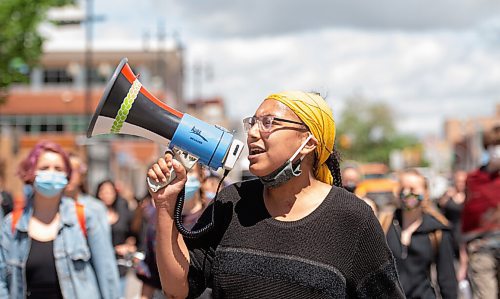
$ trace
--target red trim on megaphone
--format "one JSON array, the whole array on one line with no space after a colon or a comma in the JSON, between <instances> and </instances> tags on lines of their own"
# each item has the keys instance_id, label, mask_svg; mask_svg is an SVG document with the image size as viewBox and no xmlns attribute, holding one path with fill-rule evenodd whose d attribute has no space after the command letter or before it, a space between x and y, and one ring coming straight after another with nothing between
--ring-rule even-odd
<instances>
[{"instance_id":1,"label":"red trim on megaphone","mask_svg":"<svg viewBox=\"0 0 500 299\"><path fill-rule=\"evenodd\" d=\"M150 100L155 103L155 104L168 111L174 115L182 119L183 115L184 114L174 109L162 102L153 95L146 89L142 86L140 92ZM127 62L123 68L122 68L121 72L124 76L130 83L131 84L135 81L136 77L135 75L128 64Z\"/></svg>"}]
</instances>

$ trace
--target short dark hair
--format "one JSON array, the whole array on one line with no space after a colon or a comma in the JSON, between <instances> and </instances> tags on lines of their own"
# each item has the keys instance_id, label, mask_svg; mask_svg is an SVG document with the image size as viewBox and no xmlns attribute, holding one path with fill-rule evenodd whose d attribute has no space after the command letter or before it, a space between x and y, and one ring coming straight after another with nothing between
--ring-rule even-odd
<instances>
[{"instance_id":1,"label":"short dark hair","mask_svg":"<svg viewBox=\"0 0 500 299\"><path fill-rule=\"evenodd\" d=\"M483 145L485 149L489 146L492 145L500 145L500 124L498 124L494 126L489 130L485 131L483 134Z\"/></svg>"}]
</instances>

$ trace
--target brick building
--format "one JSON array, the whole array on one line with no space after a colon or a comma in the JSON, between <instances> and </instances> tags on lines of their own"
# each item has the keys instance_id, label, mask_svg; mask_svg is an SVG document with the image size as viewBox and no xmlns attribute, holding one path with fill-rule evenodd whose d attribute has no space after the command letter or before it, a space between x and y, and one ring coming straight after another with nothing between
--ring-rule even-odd
<instances>
[{"instance_id":1,"label":"brick building","mask_svg":"<svg viewBox=\"0 0 500 299\"><path fill-rule=\"evenodd\" d=\"M86 78L85 48L83 41L76 43L52 43L50 39L46 44L39 66L29 70L29 83L11 86L6 103L0 106L0 183L5 189L10 190L17 196L21 195L22 186L15 174L20 161L39 140L48 139L56 141L69 151L74 152L89 160L89 171L93 173L89 180L90 192L100 180L111 177L122 182L124 186L132 186L138 194L145 193L144 178L138 178L138 173L143 175L149 165L159 153L159 146L141 138L113 137L100 137L89 139L85 137L90 115L94 112L106 84L121 58L128 57L130 65L136 74L140 74L140 80L149 91L168 105L177 109L183 109L183 47L174 41L166 41L160 46L153 47L134 44L128 41L115 43L95 43L92 48L91 73L91 88L87 89ZM53 28L52 36L64 36L68 30L84 30L80 25L72 25L69 29L65 26L60 28Z\"/></svg>"},{"instance_id":2,"label":"brick building","mask_svg":"<svg viewBox=\"0 0 500 299\"><path fill-rule=\"evenodd\" d=\"M467 120L448 119L445 123L445 138L452 148L454 153L452 164L452 169L454 170L458 169L469 170L476 168L483 162L483 150L482 136L483 132L488 130L497 125L500 125L500 104L497 104L493 115L466 119Z\"/></svg>"}]
</instances>

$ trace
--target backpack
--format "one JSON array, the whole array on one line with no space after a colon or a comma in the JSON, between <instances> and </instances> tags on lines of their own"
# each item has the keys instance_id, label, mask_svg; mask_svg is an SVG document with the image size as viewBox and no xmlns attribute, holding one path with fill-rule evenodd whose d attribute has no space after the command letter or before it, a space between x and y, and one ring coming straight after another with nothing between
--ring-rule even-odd
<instances>
[{"instance_id":1,"label":"backpack","mask_svg":"<svg viewBox=\"0 0 500 299\"><path fill-rule=\"evenodd\" d=\"M74 201L77 218L81 230L86 239L87 237L86 222L85 218L84 205L75 201ZM23 213L23 208L17 208L12 211L12 223L11 227L12 233L14 233L16 228L16 226L21 217Z\"/></svg>"},{"instance_id":2,"label":"backpack","mask_svg":"<svg viewBox=\"0 0 500 299\"><path fill-rule=\"evenodd\" d=\"M434 255L436 258L439 252L439 249L442 238L442 230L439 229L428 233ZM393 212L381 212L378 218L384 233L384 235L387 235L389 229L393 221Z\"/></svg>"}]
</instances>

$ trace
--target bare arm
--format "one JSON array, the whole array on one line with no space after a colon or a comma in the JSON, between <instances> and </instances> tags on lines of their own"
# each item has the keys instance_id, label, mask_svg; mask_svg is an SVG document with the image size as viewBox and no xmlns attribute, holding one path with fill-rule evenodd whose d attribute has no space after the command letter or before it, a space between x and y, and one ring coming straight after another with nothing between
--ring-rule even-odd
<instances>
[{"instance_id":1,"label":"bare arm","mask_svg":"<svg viewBox=\"0 0 500 299\"><path fill-rule=\"evenodd\" d=\"M143 283L141 290L141 295L140 299L152 299L154 295L155 289L155 288L147 284Z\"/></svg>"},{"instance_id":2,"label":"bare arm","mask_svg":"<svg viewBox=\"0 0 500 299\"><path fill-rule=\"evenodd\" d=\"M151 168L148 172L148 177L158 182L167 180L170 172L170 168L173 167L176 173L176 178L171 184L155 193L151 192L151 194L157 209L156 256L158 269L163 290L168 298L186 298L189 291L188 281L187 277L189 268L189 254L183 238L179 233L175 227L173 218L175 204L177 196L182 189L186 181L186 171L182 165L177 161L172 159L171 154L166 154L164 158L160 158Z\"/></svg>"},{"instance_id":3,"label":"bare arm","mask_svg":"<svg viewBox=\"0 0 500 299\"><path fill-rule=\"evenodd\" d=\"M457 277L457 280L460 281L466 279L467 275L468 261L468 256L465 243L461 243L460 246L459 261L460 261L459 265L459 269Z\"/></svg>"}]
</instances>

